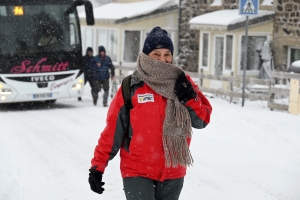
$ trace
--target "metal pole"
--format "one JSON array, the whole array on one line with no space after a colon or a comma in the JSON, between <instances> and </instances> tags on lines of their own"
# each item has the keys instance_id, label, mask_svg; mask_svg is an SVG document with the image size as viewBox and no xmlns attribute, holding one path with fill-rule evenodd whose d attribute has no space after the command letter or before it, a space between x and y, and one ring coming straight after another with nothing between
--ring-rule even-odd
<instances>
[{"instance_id":1,"label":"metal pole","mask_svg":"<svg viewBox=\"0 0 300 200\"><path fill-rule=\"evenodd\" d=\"M247 63L248 47L248 32L249 20L249 16L246 16L246 25L245 42L244 50L243 67L243 83L242 100L242 107L244 106L245 100L245 94L246 78L246 73Z\"/></svg>"},{"instance_id":2,"label":"metal pole","mask_svg":"<svg viewBox=\"0 0 300 200\"><path fill-rule=\"evenodd\" d=\"M178 13L179 17L178 15L178 30L177 35L178 33L177 40L177 56L179 56L180 48L180 41L181 25L181 17L182 11L181 7L182 3L182 0L179 0L178 11L179 15Z\"/></svg>"}]
</instances>

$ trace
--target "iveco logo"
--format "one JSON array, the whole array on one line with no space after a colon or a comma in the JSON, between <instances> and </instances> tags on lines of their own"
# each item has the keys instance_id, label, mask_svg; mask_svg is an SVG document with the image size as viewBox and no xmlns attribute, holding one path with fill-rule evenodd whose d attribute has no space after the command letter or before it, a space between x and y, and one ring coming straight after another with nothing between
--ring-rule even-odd
<instances>
[{"instance_id":1,"label":"iveco logo","mask_svg":"<svg viewBox=\"0 0 300 200\"><path fill-rule=\"evenodd\" d=\"M55 80L55 77L52 75L48 76L32 76L31 78L31 82L38 82L51 81Z\"/></svg>"}]
</instances>

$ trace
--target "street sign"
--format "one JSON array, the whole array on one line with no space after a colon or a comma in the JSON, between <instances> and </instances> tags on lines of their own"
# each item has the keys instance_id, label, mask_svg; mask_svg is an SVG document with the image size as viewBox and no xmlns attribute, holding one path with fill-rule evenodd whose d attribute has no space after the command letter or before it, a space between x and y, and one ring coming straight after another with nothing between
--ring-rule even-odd
<instances>
[{"instance_id":1,"label":"street sign","mask_svg":"<svg viewBox=\"0 0 300 200\"><path fill-rule=\"evenodd\" d=\"M258 14L259 6L259 0L240 0L239 7L239 13L240 15L244 15L246 16L246 20L245 27L246 28L245 35L244 56L243 54L243 81L242 100L242 107L243 107L245 102L245 98L246 76L247 60L248 54L248 35L249 19L249 15L256 15Z\"/></svg>"},{"instance_id":2,"label":"street sign","mask_svg":"<svg viewBox=\"0 0 300 200\"><path fill-rule=\"evenodd\" d=\"M239 7L239 14L242 15L256 15L258 14L259 6L259 0L240 0Z\"/></svg>"}]
</instances>

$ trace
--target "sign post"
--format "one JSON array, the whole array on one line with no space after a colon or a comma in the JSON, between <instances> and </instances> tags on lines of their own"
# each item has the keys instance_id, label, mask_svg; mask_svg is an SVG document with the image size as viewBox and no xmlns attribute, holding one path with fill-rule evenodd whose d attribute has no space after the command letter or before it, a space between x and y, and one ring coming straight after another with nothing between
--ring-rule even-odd
<instances>
[{"instance_id":1,"label":"sign post","mask_svg":"<svg viewBox=\"0 0 300 200\"><path fill-rule=\"evenodd\" d=\"M259 6L259 0L240 0L239 7L239 14L241 15L245 15L246 17L245 30L246 28L245 35L244 46L243 65L243 81L242 100L242 107L244 106L245 100L245 95L246 77L247 62L248 52L248 35L249 19L249 15L256 15L258 14Z\"/></svg>"}]
</instances>

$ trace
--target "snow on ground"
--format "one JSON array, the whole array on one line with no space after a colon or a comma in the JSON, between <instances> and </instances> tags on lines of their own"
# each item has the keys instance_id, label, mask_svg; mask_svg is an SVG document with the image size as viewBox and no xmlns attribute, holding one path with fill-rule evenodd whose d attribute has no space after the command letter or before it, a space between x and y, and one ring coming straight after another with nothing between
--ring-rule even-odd
<instances>
[{"instance_id":1,"label":"snow on ground","mask_svg":"<svg viewBox=\"0 0 300 200\"><path fill-rule=\"evenodd\" d=\"M214 98L210 98L213 108L211 123L205 130L194 130L191 150L195 161L194 166L188 170L180 200L300 200L300 194L300 144L300 130L299 123L300 117L279 111L270 111L266 106L266 102L256 101L246 101L245 107L235 104L230 104L225 100ZM92 99L89 93L90 87L86 86L83 102L79 102L75 99L59 100L56 104L46 107L39 105L16 108L10 105L7 109L0 107L1 130L0 143L0 200L33 200L37 199L48 200L73 200L96 199L115 200L125 199L122 188L122 181L119 170L119 157L114 158L110 163L104 175L105 191L103 195L99 195L90 191L87 179L90 163L100 132L104 128L107 109L100 105L96 107L92 105Z\"/></svg>"}]
</instances>

